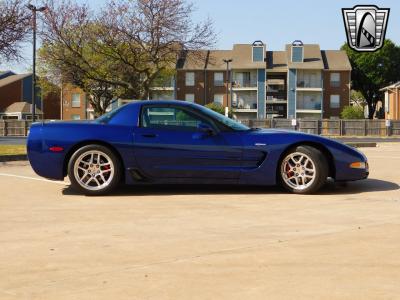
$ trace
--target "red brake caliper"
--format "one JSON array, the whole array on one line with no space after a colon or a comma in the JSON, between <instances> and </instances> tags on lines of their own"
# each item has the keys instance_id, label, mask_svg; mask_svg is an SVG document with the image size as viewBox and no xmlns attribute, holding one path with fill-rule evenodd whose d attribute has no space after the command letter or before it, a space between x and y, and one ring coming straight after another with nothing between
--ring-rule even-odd
<instances>
[{"instance_id":1,"label":"red brake caliper","mask_svg":"<svg viewBox=\"0 0 400 300\"><path fill-rule=\"evenodd\" d=\"M287 177L291 177L292 176L292 172L290 171L290 167L288 162L286 165L286 169Z\"/></svg>"}]
</instances>

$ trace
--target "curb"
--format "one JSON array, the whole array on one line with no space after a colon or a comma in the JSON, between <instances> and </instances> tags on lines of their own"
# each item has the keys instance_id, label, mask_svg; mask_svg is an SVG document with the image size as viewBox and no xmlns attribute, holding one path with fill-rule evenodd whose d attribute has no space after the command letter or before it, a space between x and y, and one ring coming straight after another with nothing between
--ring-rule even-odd
<instances>
[{"instance_id":1,"label":"curb","mask_svg":"<svg viewBox=\"0 0 400 300\"><path fill-rule=\"evenodd\" d=\"M0 158L0 162L4 162L17 161L24 161L28 160L28 159L27 155L1 155Z\"/></svg>"},{"instance_id":2,"label":"curb","mask_svg":"<svg viewBox=\"0 0 400 300\"><path fill-rule=\"evenodd\" d=\"M364 147L376 147L377 145L377 143L373 142L347 142L349 143L345 143L346 145L357 148Z\"/></svg>"}]
</instances>

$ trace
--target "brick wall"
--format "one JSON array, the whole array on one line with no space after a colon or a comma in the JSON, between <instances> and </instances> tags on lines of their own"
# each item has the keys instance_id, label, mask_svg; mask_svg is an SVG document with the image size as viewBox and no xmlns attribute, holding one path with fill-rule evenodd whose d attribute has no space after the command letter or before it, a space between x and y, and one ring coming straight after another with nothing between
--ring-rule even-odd
<instances>
[{"instance_id":1,"label":"brick wall","mask_svg":"<svg viewBox=\"0 0 400 300\"><path fill-rule=\"evenodd\" d=\"M340 117L340 113L341 113L344 107L349 105L350 101L349 95L350 95L350 71L324 71L323 74L324 87L323 98L323 118ZM331 73L340 73L340 85L337 87L331 86L330 77L331 79ZM332 108L330 104L331 95L340 95L340 108Z\"/></svg>"},{"instance_id":2,"label":"brick wall","mask_svg":"<svg viewBox=\"0 0 400 300\"><path fill-rule=\"evenodd\" d=\"M63 110L62 119L65 120L72 120L74 115L79 115L80 119L85 119L87 118L86 113L86 95L80 88L71 86L72 85L64 85L62 93L62 112ZM72 107L72 95L75 93L79 93L81 96L81 100L80 107Z\"/></svg>"},{"instance_id":3,"label":"brick wall","mask_svg":"<svg viewBox=\"0 0 400 300\"><path fill-rule=\"evenodd\" d=\"M0 111L5 109L7 107L13 103L22 101L22 81L20 80L9 84L3 87L0 87Z\"/></svg>"},{"instance_id":4,"label":"brick wall","mask_svg":"<svg viewBox=\"0 0 400 300\"><path fill-rule=\"evenodd\" d=\"M189 71L185 70L177 70L177 100L185 100L185 94L195 94L195 103L203 105L210 103L214 101L214 95L219 94L223 95L223 105L228 106L226 95L226 72L222 72L223 74L223 86L214 86L214 73L222 71L206 71L206 77L204 70ZM194 72L195 76L195 82L194 86L186 86L185 77L186 72ZM206 84L206 94L204 88L204 81Z\"/></svg>"},{"instance_id":5,"label":"brick wall","mask_svg":"<svg viewBox=\"0 0 400 300\"><path fill-rule=\"evenodd\" d=\"M45 96L43 100L43 107L44 119L60 119L61 109L60 104L61 106L60 99L60 91L55 91L57 92L52 92Z\"/></svg>"}]
</instances>

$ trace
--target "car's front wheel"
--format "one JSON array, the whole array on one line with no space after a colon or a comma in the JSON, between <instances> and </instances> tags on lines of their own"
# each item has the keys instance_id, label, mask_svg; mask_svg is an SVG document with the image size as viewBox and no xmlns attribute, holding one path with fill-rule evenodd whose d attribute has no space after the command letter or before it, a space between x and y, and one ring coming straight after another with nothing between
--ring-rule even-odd
<instances>
[{"instance_id":1,"label":"car's front wheel","mask_svg":"<svg viewBox=\"0 0 400 300\"><path fill-rule=\"evenodd\" d=\"M109 192L117 186L120 181L121 175L121 170L119 160L109 148L101 145L86 145L76 151L71 158L68 165L68 175L72 186L77 190L87 195L101 195Z\"/></svg>"},{"instance_id":2,"label":"car's front wheel","mask_svg":"<svg viewBox=\"0 0 400 300\"><path fill-rule=\"evenodd\" d=\"M281 162L280 167L280 177L282 186L293 193L304 194L316 192L323 186L326 181L328 174L328 164L324 155L316 148L308 146L298 146L287 153Z\"/></svg>"}]
</instances>

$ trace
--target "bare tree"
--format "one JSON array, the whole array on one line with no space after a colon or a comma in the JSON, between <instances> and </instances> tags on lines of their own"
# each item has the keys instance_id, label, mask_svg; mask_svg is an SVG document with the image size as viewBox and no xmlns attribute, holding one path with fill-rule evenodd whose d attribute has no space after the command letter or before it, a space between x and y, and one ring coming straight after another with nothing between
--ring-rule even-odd
<instances>
[{"instance_id":1,"label":"bare tree","mask_svg":"<svg viewBox=\"0 0 400 300\"><path fill-rule=\"evenodd\" d=\"M93 43L97 43L97 38L93 35L95 26L94 17L92 12L87 5L79 5L76 3L68 0L63 2L48 1L44 4L49 8L43 16L43 24L45 24L40 33L42 38L42 46L39 52L40 69L42 74L52 74L53 81L59 83L71 83L81 88L87 93L91 95L88 99L97 116L104 113L115 97L118 97L118 88L119 82L114 82L113 74L110 70L113 62L93 52Z\"/></svg>"},{"instance_id":2,"label":"bare tree","mask_svg":"<svg viewBox=\"0 0 400 300\"><path fill-rule=\"evenodd\" d=\"M0 57L2 57L6 60L8 60L20 58L20 42L23 41L27 34L29 29L29 22L30 20L29 11L26 9L24 0L0 0Z\"/></svg>"},{"instance_id":3,"label":"bare tree","mask_svg":"<svg viewBox=\"0 0 400 300\"><path fill-rule=\"evenodd\" d=\"M103 40L98 45L97 52L119 62L122 68L129 74L139 74L139 83L137 87L127 80L126 84L135 94L137 98L148 98L150 88L156 79L168 69L175 69L175 65L182 51L190 49L195 50L212 47L215 43L216 37L214 33L212 21L208 19L198 25L192 22L193 5L181 0L138 0L134 1L119 2L113 1L109 2L98 18L99 28L98 36Z\"/></svg>"},{"instance_id":4,"label":"bare tree","mask_svg":"<svg viewBox=\"0 0 400 300\"><path fill-rule=\"evenodd\" d=\"M108 103L117 97L126 97L140 99L146 99L154 82L174 70L180 52L186 49L198 49L212 46L215 41L211 20L207 20L200 24L193 24L191 20L193 6L181 0L139 0L110 2L97 14L91 11L88 6L75 3L70 0L57 1L49 0L45 3L48 9L44 16L44 27L42 33L43 46L39 53L41 60L47 70L54 71L62 76L64 81L73 83L81 87L92 96L90 101L97 115L104 113Z\"/></svg>"}]
</instances>

